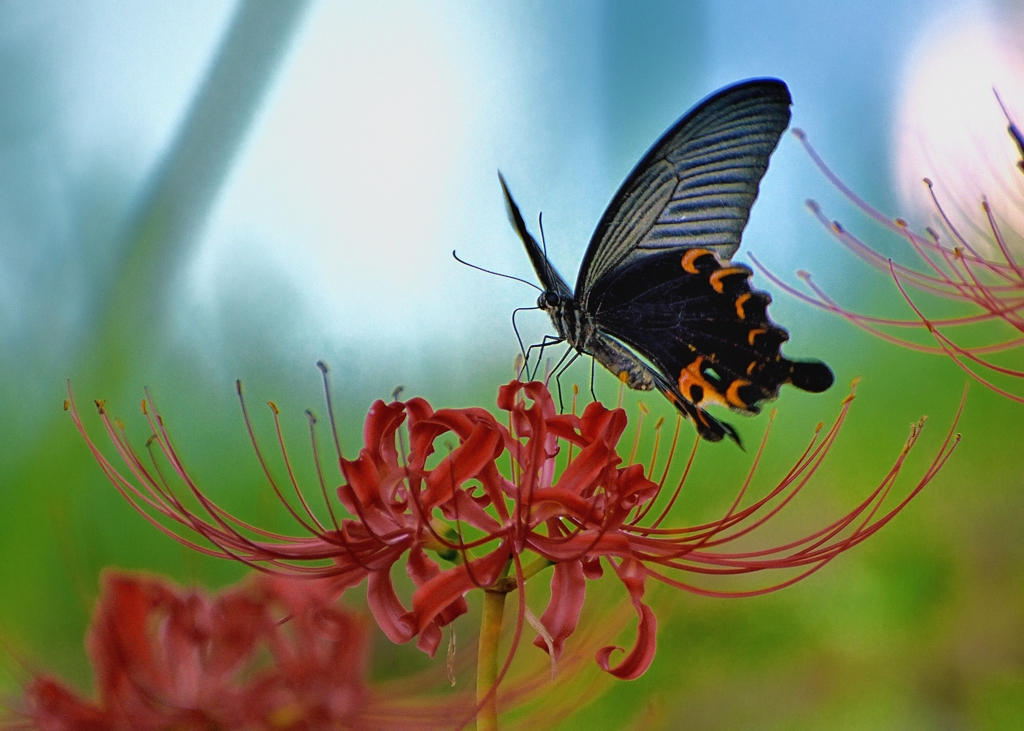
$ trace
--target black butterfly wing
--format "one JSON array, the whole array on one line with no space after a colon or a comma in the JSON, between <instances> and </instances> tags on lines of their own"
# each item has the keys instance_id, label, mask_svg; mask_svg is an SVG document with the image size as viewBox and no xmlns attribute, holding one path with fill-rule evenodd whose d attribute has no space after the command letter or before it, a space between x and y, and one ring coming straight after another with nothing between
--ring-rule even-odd
<instances>
[{"instance_id":1,"label":"black butterfly wing","mask_svg":"<svg viewBox=\"0 0 1024 731\"><path fill-rule=\"evenodd\" d=\"M518 207L511 195L503 176L499 171L499 178L505 198L509 219L524 245L536 273L546 291L554 292L563 297L572 299L573 294L563 277L557 272L536 240L528 230Z\"/></svg>"},{"instance_id":2,"label":"black butterfly wing","mask_svg":"<svg viewBox=\"0 0 1024 731\"><path fill-rule=\"evenodd\" d=\"M756 79L733 85L705 99L664 134L632 171L613 198L596 229L582 263L576 284L576 298L585 309L590 309L589 302L602 279L633 262L652 255L698 247L716 252L725 261L735 253L771 154L789 122L791 98L784 82L773 79Z\"/></svg>"},{"instance_id":3,"label":"black butterfly wing","mask_svg":"<svg viewBox=\"0 0 1024 731\"><path fill-rule=\"evenodd\" d=\"M762 402L776 398L781 385L788 383L815 393L827 389L834 379L828 366L817 361L793 361L783 356L779 348L788 338L788 333L768 319L769 294L750 288L751 271L745 266L723 263L711 249L686 249L682 255L670 250L631 261L600 281L594 292L592 318L601 332L625 343L649 360L662 375L655 383L679 409L692 418L703 437L716 441L726 434L739 441L734 431L705 412L704 407L713 403L746 414L757 413Z\"/></svg>"}]
</instances>

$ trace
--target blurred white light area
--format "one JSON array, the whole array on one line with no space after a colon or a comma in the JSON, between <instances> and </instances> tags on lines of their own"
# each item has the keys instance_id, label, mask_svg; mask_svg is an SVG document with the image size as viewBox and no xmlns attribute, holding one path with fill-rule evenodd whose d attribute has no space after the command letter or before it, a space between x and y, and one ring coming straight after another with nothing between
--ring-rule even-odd
<instances>
[{"instance_id":1,"label":"blurred white light area","mask_svg":"<svg viewBox=\"0 0 1024 731\"><path fill-rule=\"evenodd\" d=\"M1001 226L1024 233L1024 177L1015 164L1021 156L1007 130L1007 121L992 89L996 90L1019 128L1024 124L1024 8L1010 3L999 6L971 5L946 11L924 30L910 52L903 78L894 133L894 171L896 186L904 210L912 211L915 221L931 224L941 231L938 218L922 178L931 178L940 204L974 246L981 246L982 237L974 232L990 229L980 205L983 197L988 200Z\"/></svg>"},{"instance_id":2,"label":"blurred white light area","mask_svg":"<svg viewBox=\"0 0 1024 731\"><path fill-rule=\"evenodd\" d=\"M303 313L286 313L303 321L301 337L344 343L363 339L385 344L461 339L468 329L496 323L481 313L499 312L504 324L513 302L480 296L495 287L493 277L466 270L452 260L451 250L496 237L491 248L518 245L505 219L491 151L502 124L492 124L510 104L508 74L495 67L502 43L486 46L493 29L448 3L321 3L314 5L223 193L195 269L200 300L214 309L251 284L248 278L271 270L284 287L281 304L300 302Z\"/></svg>"},{"instance_id":3,"label":"blurred white light area","mask_svg":"<svg viewBox=\"0 0 1024 731\"><path fill-rule=\"evenodd\" d=\"M98 0L85 4L55 4L32 9L30 26L44 26L61 99L64 144L69 145L67 160L72 173L80 173L101 159L127 166L128 171L145 174L168 147L232 15L235 3L224 0L213 2L127 3L122 0Z\"/></svg>"}]
</instances>

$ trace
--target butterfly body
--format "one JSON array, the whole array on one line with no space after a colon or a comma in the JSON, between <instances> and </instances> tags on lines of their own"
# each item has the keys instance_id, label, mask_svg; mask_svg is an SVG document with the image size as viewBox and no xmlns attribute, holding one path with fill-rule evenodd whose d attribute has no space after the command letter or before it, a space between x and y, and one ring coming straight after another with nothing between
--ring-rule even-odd
<instances>
[{"instance_id":1,"label":"butterfly body","mask_svg":"<svg viewBox=\"0 0 1024 731\"><path fill-rule=\"evenodd\" d=\"M833 379L830 369L820 361L796 361L785 358L779 349L789 334L768 318L769 294L751 288L749 267L731 263L770 156L789 121L790 96L783 81L761 78L727 87L702 102L665 133L628 176L601 219L583 259L575 289L569 287L529 232L503 178L501 182L512 222L544 287L537 306L549 314L558 336L578 352L590 355L632 389L660 391L693 422L701 436L715 442L726 436L740 442L735 429L711 416L704 407L712 403L745 414L757 413L762 402L775 398L784 382L815 393L829 388Z\"/></svg>"}]
</instances>

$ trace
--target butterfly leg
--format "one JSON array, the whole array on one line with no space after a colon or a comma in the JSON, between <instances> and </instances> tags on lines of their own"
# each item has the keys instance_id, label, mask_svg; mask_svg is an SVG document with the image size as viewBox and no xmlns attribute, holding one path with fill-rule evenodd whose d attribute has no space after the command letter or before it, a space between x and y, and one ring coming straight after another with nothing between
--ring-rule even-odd
<instances>
[{"instance_id":1,"label":"butterfly leg","mask_svg":"<svg viewBox=\"0 0 1024 731\"><path fill-rule=\"evenodd\" d=\"M556 365L553 373L555 377L559 398L559 404L560 412L564 412L564 405L560 380L561 375L580 357L581 353L573 348L568 348ZM572 353L572 357L566 362L566 358ZM546 378L546 382L550 382L550 375Z\"/></svg>"},{"instance_id":2,"label":"butterfly leg","mask_svg":"<svg viewBox=\"0 0 1024 731\"><path fill-rule=\"evenodd\" d=\"M524 363L524 372L526 372L530 352L535 349L539 349L537 360L533 373L529 375L529 380L535 380L541 364L543 360L543 352L545 347L561 343L565 340L559 337L548 335L544 335L541 343L531 345L526 351L526 359Z\"/></svg>"},{"instance_id":3,"label":"butterfly leg","mask_svg":"<svg viewBox=\"0 0 1024 731\"><path fill-rule=\"evenodd\" d=\"M596 357L591 356L592 361L591 366L590 393L594 402L598 401L597 400L594 385L595 379Z\"/></svg>"},{"instance_id":4,"label":"butterfly leg","mask_svg":"<svg viewBox=\"0 0 1024 731\"><path fill-rule=\"evenodd\" d=\"M514 309L512 315L512 325L524 359L523 363L523 367L517 375L517 379L521 377L523 372L526 368L528 360L528 351L525 347L522 339L519 333L516 322L516 315L522 311L532 311L539 308L534 307L524 307Z\"/></svg>"}]
</instances>

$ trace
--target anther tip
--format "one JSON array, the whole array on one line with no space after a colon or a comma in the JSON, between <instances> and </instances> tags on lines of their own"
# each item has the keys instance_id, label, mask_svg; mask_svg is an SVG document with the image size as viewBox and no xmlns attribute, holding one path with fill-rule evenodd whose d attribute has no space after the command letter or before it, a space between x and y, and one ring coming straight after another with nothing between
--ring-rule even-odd
<instances>
[{"instance_id":1,"label":"anther tip","mask_svg":"<svg viewBox=\"0 0 1024 731\"><path fill-rule=\"evenodd\" d=\"M792 134L796 137L802 141L806 139L806 135L805 131L801 128L792 128Z\"/></svg>"},{"instance_id":2,"label":"anther tip","mask_svg":"<svg viewBox=\"0 0 1024 731\"><path fill-rule=\"evenodd\" d=\"M326 363L322 360L318 360L316 364L317 368L321 371L321 373L326 375L329 369Z\"/></svg>"},{"instance_id":3,"label":"anther tip","mask_svg":"<svg viewBox=\"0 0 1024 731\"><path fill-rule=\"evenodd\" d=\"M267 404L271 409L275 415L279 415L279 410L274 401L268 401Z\"/></svg>"},{"instance_id":4,"label":"anther tip","mask_svg":"<svg viewBox=\"0 0 1024 731\"><path fill-rule=\"evenodd\" d=\"M70 407L70 402L68 399L64 399L63 404L63 409L64 411L68 411Z\"/></svg>"}]
</instances>

